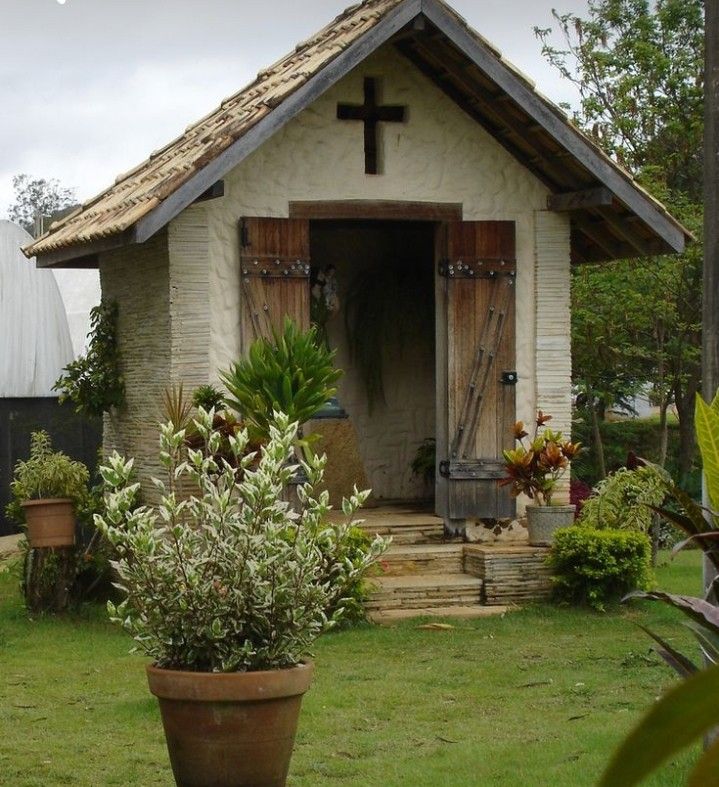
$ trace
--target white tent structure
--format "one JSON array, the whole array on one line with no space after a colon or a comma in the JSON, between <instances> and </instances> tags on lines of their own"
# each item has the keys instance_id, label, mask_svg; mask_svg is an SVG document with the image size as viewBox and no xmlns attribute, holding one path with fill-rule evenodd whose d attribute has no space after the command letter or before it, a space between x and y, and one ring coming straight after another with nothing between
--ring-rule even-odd
<instances>
[{"instance_id":1,"label":"white tent structure","mask_svg":"<svg viewBox=\"0 0 719 787\"><path fill-rule=\"evenodd\" d=\"M87 338L90 328L90 311L101 302L101 291L98 271L93 269L56 269L53 273L63 300L67 317L74 354L78 356L84 353L87 348Z\"/></svg>"},{"instance_id":2,"label":"white tent structure","mask_svg":"<svg viewBox=\"0 0 719 787\"><path fill-rule=\"evenodd\" d=\"M34 263L27 260L19 248L32 240L31 236L21 227L9 221L0 220L0 398L32 398L57 396L51 389L62 370L75 357L65 308L61 294L52 271L36 269Z\"/></svg>"}]
</instances>

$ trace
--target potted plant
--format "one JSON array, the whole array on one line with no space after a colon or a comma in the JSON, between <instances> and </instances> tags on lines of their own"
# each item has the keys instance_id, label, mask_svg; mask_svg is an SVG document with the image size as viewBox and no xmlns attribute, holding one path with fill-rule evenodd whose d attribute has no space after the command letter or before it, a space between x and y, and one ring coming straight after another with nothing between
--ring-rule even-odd
<instances>
[{"instance_id":1,"label":"potted plant","mask_svg":"<svg viewBox=\"0 0 719 787\"><path fill-rule=\"evenodd\" d=\"M146 668L151 692L158 697L172 768L178 785L260 786L285 785L301 701L312 678L311 646L317 636L342 618L343 608L335 603L342 588L354 586L384 550L385 541L377 539L351 561L345 559L354 514L369 492L358 492L343 502L346 524L327 525L328 494L314 492L322 477L326 458L310 456L303 464L308 481L299 488L300 511L281 500L282 491L297 468L291 461L298 425L277 412L258 460L247 451L248 429L228 438L234 462L217 455L224 436L213 427L214 412L199 408L193 426L204 442L198 450L186 446L184 431L169 423L161 427L160 454L168 479L156 481L160 496L158 504L132 508L138 485L129 481L133 463L113 454L101 472L107 486L106 513L95 520L119 554L115 567L124 601L108 605L111 619L127 630L154 663ZM179 486L186 492L189 482L194 490L180 499Z\"/></svg>"},{"instance_id":2,"label":"potted plant","mask_svg":"<svg viewBox=\"0 0 719 787\"><path fill-rule=\"evenodd\" d=\"M535 502L526 507L529 544L536 546L551 546L554 533L558 528L570 526L574 522L575 505L555 505L552 499L558 482L568 469L569 463L581 451L581 445L565 439L561 431L553 431L544 425L553 418L540 410L537 414L535 429L532 437L526 432L522 421L515 423L514 432L517 448L503 451L507 476L500 481L500 485L511 485L511 494L516 497L523 493Z\"/></svg>"},{"instance_id":3,"label":"potted plant","mask_svg":"<svg viewBox=\"0 0 719 787\"><path fill-rule=\"evenodd\" d=\"M46 431L38 431L31 435L30 459L16 463L14 471L14 479L11 486L15 509L19 505L22 509L27 527L28 541L31 548L52 547L68 547L74 545L76 525L75 507L87 493L88 471L84 464L71 459L63 453L53 451L50 436Z\"/></svg>"}]
</instances>

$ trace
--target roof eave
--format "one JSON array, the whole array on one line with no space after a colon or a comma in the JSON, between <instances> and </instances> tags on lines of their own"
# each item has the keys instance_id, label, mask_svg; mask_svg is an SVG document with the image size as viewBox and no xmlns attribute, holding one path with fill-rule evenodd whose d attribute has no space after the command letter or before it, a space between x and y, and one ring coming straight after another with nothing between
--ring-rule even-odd
<instances>
[{"instance_id":1,"label":"roof eave","mask_svg":"<svg viewBox=\"0 0 719 787\"><path fill-rule=\"evenodd\" d=\"M687 230L662 210L657 203L626 176L622 174L617 166L601 153L576 129L532 89L524 84L490 48L470 32L462 22L447 10L443 3L432 0L422 0L422 12L432 24L451 40L455 46L515 101L563 147L579 160L603 184L675 252L680 253L685 249L685 239L689 234Z\"/></svg>"}]
</instances>

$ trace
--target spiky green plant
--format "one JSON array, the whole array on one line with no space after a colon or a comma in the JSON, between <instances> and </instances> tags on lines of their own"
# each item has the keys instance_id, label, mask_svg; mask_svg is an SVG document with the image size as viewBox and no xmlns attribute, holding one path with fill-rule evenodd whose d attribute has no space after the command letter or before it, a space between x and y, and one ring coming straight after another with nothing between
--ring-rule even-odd
<instances>
[{"instance_id":1,"label":"spiky green plant","mask_svg":"<svg viewBox=\"0 0 719 787\"><path fill-rule=\"evenodd\" d=\"M301 331L292 320L286 318L282 332L274 331L271 339L263 338L256 340L251 346L247 357L238 361L220 375L228 391L227 404L239 414L255 439L268 440L275 412L284 412L291 422L303 424L315 415L336 392L335 385L343 373L333 366L334 352L327 349L317 338L316 329Z\"/></svg>"},{"instance_id":2,"label":"spiky green plant","mask_svg":"<svg viewBox=\"0 0 719 787\"><path fill-rule=\"evenodd\" d=\"M213 385L207 384L199 386L195 389L192 395L192 403L195 408L201 408L208 411L211 410L219 411L225 408L224 394L217 388Z\"/></svg>"}]
</instances>

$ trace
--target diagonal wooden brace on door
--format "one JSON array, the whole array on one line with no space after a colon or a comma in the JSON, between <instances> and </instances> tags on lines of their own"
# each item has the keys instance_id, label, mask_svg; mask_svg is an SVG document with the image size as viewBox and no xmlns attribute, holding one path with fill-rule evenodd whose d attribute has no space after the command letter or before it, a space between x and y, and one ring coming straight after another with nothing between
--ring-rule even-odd
<instances>
[{"instance_id":1,"label":"diagonal wooden brace on door","mask_svg":"<svg viewBox=\"0 0 719 787\"><path fill-rule=\"evenodd\" d=\"M484 325L478 341L476 357L460 413L460 419L450 447L450 458L466 460L468 456L468 446L473 445L475 440L489 379L493 372L497 351L502 340L509 307L513 297L514 275L508 275L502 278L496 277L492 302L488 309Z\"/></svg>"}]
</instances>

